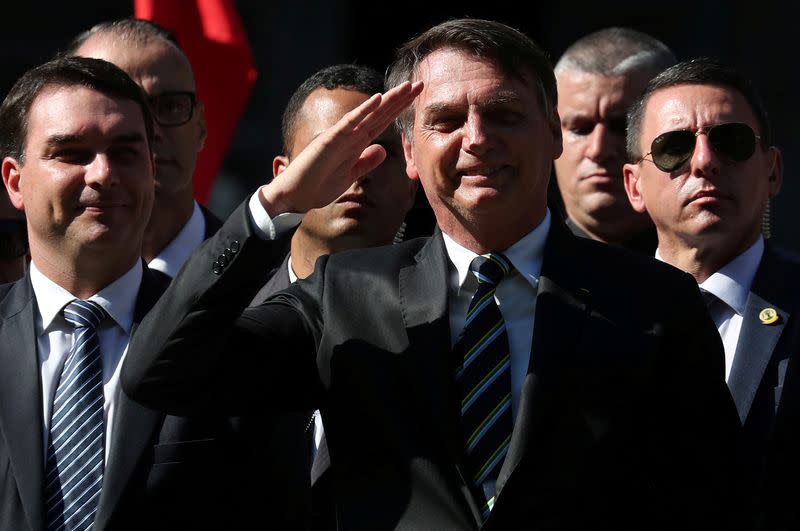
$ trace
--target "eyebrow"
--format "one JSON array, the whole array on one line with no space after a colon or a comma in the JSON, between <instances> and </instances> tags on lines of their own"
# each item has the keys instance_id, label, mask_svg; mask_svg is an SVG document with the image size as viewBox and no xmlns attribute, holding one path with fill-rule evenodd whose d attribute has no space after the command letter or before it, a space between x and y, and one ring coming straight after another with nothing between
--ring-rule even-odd
<instances>
[{"instance_id":1,"label":"eyebrow","mask_svg":"<svg viewBox=\"0 0 800 531\"><path fill-rule=\"evenodd\" d=\"M86 136L84 135L70 134L55 134L47 138L46 145L49 147L57 147L65 145L79 143L85 140ZM111 141L114 143L136 143L145 141L145 136L138 132L134 133L122 134L112 137Z\"/></svg>"},{"instance_id":2,"label":"eyebrow","mask_svg":"<svg viewBox=\"0 0 800 531\"><path fill-rule=\"evenodd\" d=\"M589 112L575 111L564 113L560 113L561 122L568 122L576 120L591 119L600 122L605 122L619 120L625 120L627 115L623 112L617 113L615 112L607 114L603 119L596 120L598 114Z\"/></svg>"},{"instance_id":3,"label":"eyebrow","mask_svg":"<svg viewBox=\"0 0 800 531\"><path fill-rule=\"evenodd\" d=\"M505 91L501 91L491 97L485 101L480 102L477 106L482 109L497 107L511 103L521 103L521 98L515 91ZM445 112L461 108L461 104L454 104L443 102L434 102L425 107L424 114L435 114L441 112Z\"/></svg>"}]
</instances>

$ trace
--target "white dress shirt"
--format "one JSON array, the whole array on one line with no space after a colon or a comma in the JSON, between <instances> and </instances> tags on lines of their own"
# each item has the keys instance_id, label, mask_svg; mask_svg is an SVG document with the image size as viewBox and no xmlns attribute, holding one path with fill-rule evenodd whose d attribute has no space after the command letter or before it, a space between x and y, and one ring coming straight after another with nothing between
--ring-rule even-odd
<instances>
[{"instance_id":1,"label":"white dress shirt","mask_svg":"<svg viewBox=\"0 0 800 531\"><path fill-rule=\"evenodd\" d=\"M752 283L762 258L764 250L764 241L762 236L757 241L745 251L712 275L699 285L700 288L713 294L724 303L714 304L710 310L711 316L717 328L723 343L725 354L725 377L727 382L732 367L740 334L744 311ZM664 261L657 249L655 258Z\"/></svg>"},{"instance_id":2,"label":"white dress shirt","mask_svg":"<svg viewBox=\"0 0 800 531\"><path fill-rule=\"evenodd\" d=\"M206 222L198 203L195 201L192 215L184 226L171 242L153 259L148 264L148 268L160 271L174 279L180 269L192 253L205 239Z\"/></svg>"},{"instance_id":3,"label":"white dress shirt","mask_svg":"<svg viewBox=\"0 0 800 531\"><path fill-rule=\"evenodd\" d=\"M103 307L111 318L101 322L98 332L102 358L105 438L105 458L108 459L114 415L119 392L119 374L123 359L128 347L130 333L134 318L135 305L142 279L143 268L140 260L122 276L89 299ZM43 275L31 261L30 276L38 310L34 314L38 359L41 371L43 416L43 447L47 449L52 403L63 366L75 340L74 328L63 318L62 309L76 297Z\"/></svg>"}]
</instances>

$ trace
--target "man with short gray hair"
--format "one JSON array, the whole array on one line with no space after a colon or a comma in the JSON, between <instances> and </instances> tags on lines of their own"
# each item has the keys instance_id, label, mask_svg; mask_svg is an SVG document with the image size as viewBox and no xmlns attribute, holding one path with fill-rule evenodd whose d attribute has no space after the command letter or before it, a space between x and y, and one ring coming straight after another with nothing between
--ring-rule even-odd
<instances>
[{"instance_id":1,"label":"man with short gray hair","mask_svg":"<svg viewBox=\"0 0 800 531\"><path fill-rule=\"evenodd\" d=\"M622 166L625 162L625 114L629 105L654 75L677 61L667 45L648 35L628 28L612 27L597 31L581 38L566 50L555 66L559 97L558 109L560 114L564 151L555 162L555 172L559 191L564 204L568 226L576 235L652 253L656 245L656 235L649 217L632 209L625 194L622 177Z\"/></svg>"}]
</instances>

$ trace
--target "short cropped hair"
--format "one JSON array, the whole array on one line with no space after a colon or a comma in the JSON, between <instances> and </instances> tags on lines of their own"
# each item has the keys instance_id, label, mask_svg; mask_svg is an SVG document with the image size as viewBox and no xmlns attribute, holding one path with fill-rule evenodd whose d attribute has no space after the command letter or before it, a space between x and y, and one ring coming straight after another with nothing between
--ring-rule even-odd
<instances>
[{"instance_id":1,"label":"short cropped hair","mask_svg":"<svg viewBox=\"0 0 800 531\"><path fill-rule=\"evenodd\" d=\"M430 54L440 49L451 48L465 51L475 56L492 62L506 75L527 82L527 76L532 76L538 90L543 110L548 117L557 106L557 96L556 83L550 59L540 46L521 31L496 21L468 18L448 20L433 27L408 41L396 51L394 60L387 72L387 88L395 87L406 81L413 81L421 62ZM397 125L410 139L413 128L414 104L397 118Z\"/></svg>"},{"instance_id":2,"label":"short cropped hair","mask_svg":"<svg viewBox=\"0 0 800 531\"><path fill-rule=\"evenodd\" d=\"M152 147L153 129L153 119L143 91L127 74L113 64L100 59L77 57L61 57L34 68L23 74L10 90L0 107L0 158L8 156L24 163L30 112L34 100L46 87L65 87L80 86L92 89L113 98L133 100L141 110L145 127L148 146Z\"/></svg>"},{"instance_id":3,"label":"short cropped hair","mask_svg":"<svg viewBox=\"0 0 800 531\"><path fill-rule=\"evenodd\" d=\"M561 56L554 69L557 76L566 71L575 71L608 76L624 75L633 72L652 72L653 76L677 62L675 54L661 41L645 33L622 27L610 27L589 34L574 42Z\"/></svg>"},{"instance_id":4,"label":"short cropped hair","mask_svg":"<svg viewBox=\"0 0 800 531\"><path fill-rule=\"evenodd\" d=\"M163 41L171 43L182 53L184 53L174 35L166 29L152 21L128 17L111 21L101 22L76 36L65 48L60 55L73 55L92 36L98 34L107 34L116 36L140 46L144 46L153 41Z\"/></svg>"},{"instance_id":5,"label":"short cropped hair","mask_svg":"<svg viewBox=\"0 0 800 531\"><path fill-rule=\"evenodd\" d=\"M295 133L300 112L305 102L311 93L320 88L328 90L343 89L359 92L369 95L382 92L384 88L382 75L374 69L366 66L353 64L338 64L321 69L309 77L294 91L283 113L281 129L284 154L290 156L291 144Z\"/></svg>"},{"instance_id":6,"label":"short cropped hair","mask_svg":"<svg viewBox=\"0 0 800 531\"><path fill-rule=\"evenodd\" d=\"M701 57L679 63L663 71L651 80L643 93L630 107L627 118L626 148L629 161L641 159L640 139L646 106L652 94L665 88L682 85L703 85L718 86L737 91L742 95L750 106L758 121L760 141L762 146L772 146L772 131L765 107L751 82L732 67L712 58Z\"/></svg>"}]
</instances>

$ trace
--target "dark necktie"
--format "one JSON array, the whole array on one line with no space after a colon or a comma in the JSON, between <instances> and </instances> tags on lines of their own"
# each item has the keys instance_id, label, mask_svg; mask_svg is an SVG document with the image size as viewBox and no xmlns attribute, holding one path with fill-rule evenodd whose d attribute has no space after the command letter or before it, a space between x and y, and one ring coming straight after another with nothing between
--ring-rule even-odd
<instances>
[{"instance_id":1,"label":"dark necktie","mask_svg":"<svg viewBox=\"0 0 800 531\"><path fill-rule=\"evenodd\" d=\"M456 381L461 393L461 423L466 461L474 493L483 504L481 510L484 519L488 516L494 501L494 496L484 492L483 486L484 482L496 479L508 450L513 426L511 403L511 383L509 345L504 320L494 298L497 285L513 268L507 258L497 252L475 257L470 266L470 271L478 280L478 287L470 303L463 330L454 348L459 366L456 372Z\"/></svg>"},{"instance_id":2,"label":"dark necktie","mask_svg":"<svg viewBox=\"0 0 800 531\"><path fill-rule=\"evenodd\" d=\"M63 309L64 319L75 328L74 344L64 364L57 386L53 402L46 465L45 500L47 529L51 531L65 529L89 529L92 525L102 484L104 464L103 394L102 365L97 326L108 315L99 305L91 301L74 300Z\"/></svg>"},{"instance_id":3,"label":"dark necktie","mask_svg":"<svg viewBox=\"0 0 800 531\"><path fill-rule=\"evenodd\" d=\"M722 312L729 306L725 302L713 293L702 288L700 288L700 292L708 310L709 314L717 324Z\"/></svg>"}]
</instances>

